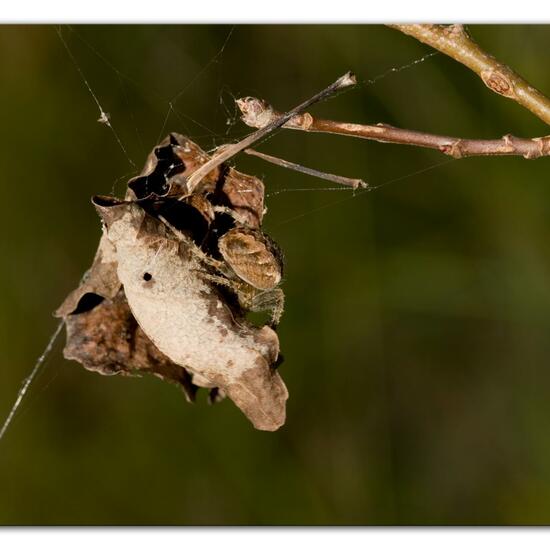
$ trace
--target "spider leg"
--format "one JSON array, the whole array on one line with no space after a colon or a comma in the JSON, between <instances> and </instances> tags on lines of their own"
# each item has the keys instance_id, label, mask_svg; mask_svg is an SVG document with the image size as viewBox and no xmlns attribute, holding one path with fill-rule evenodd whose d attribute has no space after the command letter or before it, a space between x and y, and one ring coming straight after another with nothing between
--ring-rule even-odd
<instances>
[{"instance_id":1,"label":"spider leg","mask_svg":"<svg viewBox=\"0 0 550 550\"><path fill-rule=\"evenodd\" d=\"M212 283L222 285L234 291L235 291L235 284L228 278L222 275L215 275L206 271L201 270L197 270L205 279Z\"/></svg>"},{"instance_id":2,"label":"spider leg","mask_svg":"<svg viewBox=\"0 0 550 550\"><path fill-rule=\"evenodd\" d=\"M231 208L224 206L214 206L213 208L214 212L224 213L230 216L238 223L242 225L248 225L248 221Z\"/></svg>"},{"instance_id":3,"label":"spider leg","mask_svg":"<svg viewBox=\"0 0 550 550\"><path fill-rule=\"evenodd\" d=\"M279 323L284 311L284 302L285 298L284 293L279 287L259 292L251 297L246 304L248 309L254 312L269 311L271 316L270 326L276 327Z\"/></svg>"},{"instance_id":4,"label":"spider leg","mask_svg":"<svg viewBox=\"0 0 550 550\"><path fill-rule=\"evenodd\" d=\"M201 260L205 264L215 269L220 272L224 273L224 263L213 258L200 249L195 243L180 231L167 221L165 217L159 215L159 218L176 236L179 240L184 242L190 246L191 252Z\"/></svg>"}]
</instances>

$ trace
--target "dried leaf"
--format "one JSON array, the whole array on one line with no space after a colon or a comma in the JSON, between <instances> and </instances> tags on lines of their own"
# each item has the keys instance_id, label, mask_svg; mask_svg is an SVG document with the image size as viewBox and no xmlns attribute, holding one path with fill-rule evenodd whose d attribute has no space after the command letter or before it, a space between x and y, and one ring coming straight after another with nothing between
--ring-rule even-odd
<instances>
[{"instance_id":1,"label":"dried leaf","mask_svg":"<svg viewBox=\"0 0 550 550\"><path fill-rule=\"evenodd\" d=\"M132 200L150 197L180 197L188 195L187 180L192 173L209 160L210 156L196 144L180 134L172 133L163 140L149 155L142 173L129 181L126 199ZM261 226L264 210L264 185L258 178L239 172L233 168L226 168L223 164L208 174L201 182L201 195L192 195L199 198L209 193L211 204L231 207L250 227L257 228Z\"/></svg>"},{"instance_id":2,"label":"dried leaf","mask_svg":"<svg viewBox=\"0 0 550 550\"><path fill-rule=\"evenodd\" d=\"M147 372L180 385L189 400L193 400L198 387L209 388L209 402L217 402L227 394L259 429L274 430L284 424L287 389L275 368L280 361L278 336L269 326L258 328L247 322L238 300L216 284L204 263L205 256L219 254L219 239L238 222L244 239L253 234L261 245L260 259L278 260L268 238L260 230L264 209L264 187L260 180L222 165L207 175L199 193L188 194L186 183L189 176L210 158L194 143L179 134L170 134L149 156L141 174L129 181L126 201L96 196L94 203L104 223L104 232L92 266L77 289L69 295L55 314L64 318L67 330L66 358L80 361L87 369L104 374L138 375ZM274 263L276 273L258 273L258 281L280 277L279 264ZM233 263L240 259L232 254Z\"/></svg>"},{"instance_id":3,"label":"dried leaf","mask_svg":"<svg viewBox=\"0 0 550 550\"><path fill-rule=\"evenodd\" d=\"M223 180L222 191L226 202L240 215L241 219L245 220L247 225L253 228L259 228L262 222L264 211L264 186L261 180L256 177L241 173L231 167Z\"/></svg>"},{"instance_id":4,"label":"dried leaf","mask_svg":"<svg viewBox=\"0 0 550 550\"><path fill-rule=\"evenodd\" d=\"M64 350L64 355L67 359L79 361L86 369L105 375L119 375L138 376L143 373L151 373L163 379L180 385L189 401L194 401L197 385L192 382L190 373L174 363L156 348L138 325L130 310L123 291L121 289L114 298L105 300L96 307L80 314L70 315L65 319L67 330L67 343Z\"/></svg>"},{"instance_id":5,"label":"dried leaf","mask_svg":"<svg viewBox=\"0 0 550 550\"><path fill-rule=\"evenodd\" d=\"M196 144L181 134L171 133L150 153L141 174L129 181L126 199L141 199L154 195L159 197L172 196L178 197L188 195L186 183L189 176L211 158ZM207 192L214 191L222 169L218 167L206 176L203 181Z\"/></svg>"},{"instance_id":6,"label":"dried leaf","mask_svg":"<svg viewBox=\"0 0 550 550\"><path fill-rule=\"evenodd\" d=\"M280 354L277 334L270 327L257 328L246 321L239 311L231 308L213 283L209 281L192 239L176 239L163 224L148 214L136 203L96 198L96 207L106 226L107 236L115 247L118 265L117 271L130 307L138 323L157 348L174 362L226 393L248 417L258 429L275 430L284 423L287 391L277 371L272 368Z\"/></svg>"},{"instance_id":7,"label":"dried leaf","mask_svg":"<svg viewBox=\"0 0 550 550\"><path fill-rule=\"evenodd\" d=\"M106 298L113 298L118 292L121 286L120 282L117 275L116 253L113 244L104 236L102 236L92 266L84 276L81 283L78 288L71 292L54 314L59 317L67 317L68 315L86 311L93 308Z\"/></svg>"}]
</instances>

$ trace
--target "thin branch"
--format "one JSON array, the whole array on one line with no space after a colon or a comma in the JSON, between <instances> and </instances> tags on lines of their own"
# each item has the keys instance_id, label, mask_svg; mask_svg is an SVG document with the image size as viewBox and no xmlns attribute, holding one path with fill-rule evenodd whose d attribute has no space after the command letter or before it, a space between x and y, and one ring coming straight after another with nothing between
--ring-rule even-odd
<instances>
[{"instance_id":1,"label":"thin branch","mask_svg":"<svg viewBox=\"0 0 550 550\"><path fill-rule=\"evenodd\" d=\"M367 183L360 179L355 179L323 172L313 169L263 153L250 149L246 149L244 152L249 155L257 157L276 165L315 177L333 182L354 189L360 188L365 189L369 187Z\"/></svg>"},{"instance_id":2,"label":"thin branch","mask_svg":"<svg viewBox=\"0 0 550 550\"><path fill-rule=\"evenodd\" d=\"M356 77L350 71L339 78L333 83L323 90L313 96L296 107L284 114L280 114L277 118L272 120L267 124L261 126L259 130L246 137L238 143L225 146L207 162L192 174L187 183L188 192L193 193L196 187L204 177L218 166L227 160L265 137L282 126L291 119L312 105L329 97L342 89L347 88L356 84Z\"/></svg>"},{"instance_id":3,"label":"thin branch","mask_svg":"<svg viewBox=\"0 0 550 550\"><path fill-rule=\"evenodd\" d=\"M386 143L395 143L435 149L455 158L460 158L470 156L494 156L511 155L522 156L527 159L533 159L545 156L550 156L550 136L531 138L520 138L509 135L504 136L500 139L465 139L456 137L437 135L390 126L385 124L367 125L348 123L314 118L310 113L303 113L288 121L283 127L310 132L337 134L361 138ZM265 101L250 97L237 100L237 104L242 113L242 120L249 126L258 128L270 124L272 120L279 120L280 114Z\"/></svg>"},{"instance_id":4,"label":"thin branch","mask_svg":"<svg viewBox=\"0 0 550 550\"><path fill-rule=\"evenodd\" d=\"M479 75L486 86L496 93L513 100L529 110L546 123L550 125L550 99L535 88L509 67L498 61L491 55L481 49L479 45L473 41L462 25L405 24L407 25L389 25L389 27L396 29L438 50L466 66Z\"/></svg>"}]
</instances>

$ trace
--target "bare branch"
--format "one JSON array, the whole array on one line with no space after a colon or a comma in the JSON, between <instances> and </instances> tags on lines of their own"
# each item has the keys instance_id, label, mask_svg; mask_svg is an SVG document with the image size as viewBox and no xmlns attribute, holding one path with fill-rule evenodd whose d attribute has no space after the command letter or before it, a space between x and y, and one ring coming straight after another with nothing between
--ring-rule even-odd
<instances>
[{"instance_id":1,"label":"bare branch","mask_svg":"<svg viewBox=\"0 0 550 550\"><path fill-rule=\"evenodd\" d=\"M367 183L360 179L355 179L323 172L294 163L263 153L256 151L253 149L246 149L244 152L249 155L255 156L261 159L284 168L293 170L315 177L333 182L354 189L360 188L365 189L369 187Z\"/></svg>"},{"instance_id":2,"label":"bare branch","mask_svg":"<svg viewBox=\"0 0 550 550\"><path fill-rule=\"evenodd\" d=\"M479 75L486 86L496 93L513 100L529 110L539 118L550 125L550 99L533 87L519 75L509 67L498 61L491 55L482 50L478 44L474 42L462 25L405 24L407 25L389 25L389 26L415 38L420 41L438 50L466 66Z\"/></svg>"},{"instance_id":3,"label":"bare branch","mask_svg":"<svg viewBox=\"0 0 550 550\"><path fill-rule=\"evenodd\" d=\"M303 113L288 121L283 127L310 132L337 134L373 140L378 142L403 144L435 149L455 158L460 158L470 156L494 156L511 155L522 156L527 159L533 159L545 156L550 156L550 136L531 138L520 138L508 135L498 139L487 140L481 139L465 139L456 137L436 135L417 131L399 128L380 123L375 125L366 125L334 121L314 118L310 113ZM237 100L237 104L242 113L242 119L248 126L257 127L268 124L273 120L277 120L280 115L276 110L264 101L250 97Z\"/></svg>"},{"instance_id":4,"label":"bare branch","mask_svg":"<svg viewBox=\"0 0 550 550\"><path fill-rule=\"evenodd\" d=\"M333 83L323 90L310 98L291 110L284 114L280 114L277 118L270 121L267 125L262 125L258 131L246 137L237 143L225 146L207 162L192 174L187 183L188 193L193 193L196 187L204 177L218 166L230 158L247 148L282 126L291 119L312 105L329 97L342 89L347 88L356 84L356 77L350 71L339 78Z\"/></svg>"}]
</instances>

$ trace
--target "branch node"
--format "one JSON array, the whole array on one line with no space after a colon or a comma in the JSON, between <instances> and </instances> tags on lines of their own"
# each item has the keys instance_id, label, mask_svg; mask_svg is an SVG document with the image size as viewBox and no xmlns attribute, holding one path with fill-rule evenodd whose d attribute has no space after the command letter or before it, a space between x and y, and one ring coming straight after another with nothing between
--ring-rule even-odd
<instances>
[{"instance_id":1,"label":"branch node","mask_svg":"<svg viewBox=\"0 0 550 550\"><path fill-rule=\"evenodd\" d=\"M445 26L444 29L446 33L447 34L452 37L453 36L457 38L461 38L468 37L468 34L463 24L450 24L452 25Z\"/></svg>"},{"instance_id":2,"label":"branch node","mask_svg":"<svg viewBox=\"0 0 550 550\"><path fill-rule=\"evenodd\" d=\"M314 121L313 116L309 113L304 113L301 115L299 115L290 121L288 122L297 126L306 131L310 129Z\"/></svg>"},{"instance_id":3,"label":"branch node","mask_svg":"<svg viewBox=\"0 0 550 550\"><path fill-rule=\"evenodd\" d=\"M516 95L512 81L500 70L489 69L481 71L480 76L487 87L496 93L505 97L513 99Z\"/></svg>"},{"instance_id":4,"label":"branch node","mask_svg":"<svg viewBox=\"0 0 550 550\"><path fill-rule=\"evenodd\" d=\"M548 136L533 138L532 141L536 143L538 152L541 154L539 156L550 156L550 135ZM529 158L534 158L533 156Z\"/></svg>"},{"instance_id":5,"label":"branch node","mask_svg":"<svg viewBox=\"0 0 550 550\"><path fill-rule=\"evenodd\" d=\"M237 99L236 103L242 114L241 119L247 126L255 128L262 128L268 125L274 117L273 109L266 101L256 98L248 96L243 98Z\"/></svg>"},{"instance_id":6,"label":"branch node","mask_svg":"<svg viewBox=\"0 0 550 550\"><path fill-rule=\"evenodd\" d=\"M439 150L445 154L450 156L456 159L461 159L464 155L462 148L462 139L457 139L451 143L440 146Z\"/></svg>"},{"instance_id":7,"label":"branch node","mask_svg":"<svg viewBox=\"0 0 550 550\"><path fill-rule=\"evenodd\" d=\"M507 134L502 137L502 138L505 144L508 148L508 150L513 151L514 149L514 142L513 144L514 136L511 134Z\"/></svg>"}]
</instances>

